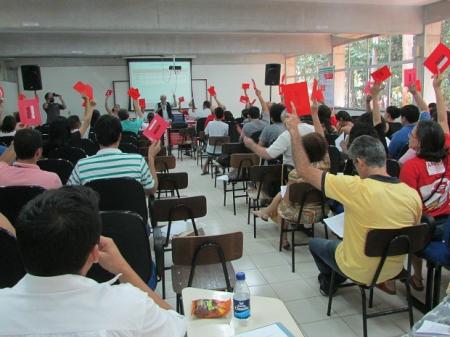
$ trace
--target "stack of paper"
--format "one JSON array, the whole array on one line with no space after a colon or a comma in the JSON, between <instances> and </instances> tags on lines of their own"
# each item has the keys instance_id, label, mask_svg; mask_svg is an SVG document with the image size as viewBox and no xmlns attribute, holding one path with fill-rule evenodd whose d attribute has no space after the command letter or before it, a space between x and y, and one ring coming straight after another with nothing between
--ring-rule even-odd
<instances>
[{"instance_id":1,"label":"stack of paper","mask_svg":"<svg viewBox=\"0 0 450 337\"><path fill-rule=\"evenodd\" d=\"M448 325L435 322L427 320L425 320L420 328L414 332L415 337L416 336L450 336L450 326Z\"/></svg>"},{"instance_id":2,"label":"stack of paper","mask_svg":"<svg viewBox=\"0 0 450 337\"><path fill-rule=\"evenodd\" d=\"M275 323L273 324L259 328L239 334L234 337L290 337L294 337L290 331L281 323Z\"/></svg>"},{"instance_id":3,"label":"stack of paper","mask_svg":"<svg viewBox=\"0 0 450 337\"><path fill-rule=\"evenodd\" d=\"M324 221L328 228L340 238L344 238L344 212L335 216L324 219Z\"/></svg>"}]
</instances>

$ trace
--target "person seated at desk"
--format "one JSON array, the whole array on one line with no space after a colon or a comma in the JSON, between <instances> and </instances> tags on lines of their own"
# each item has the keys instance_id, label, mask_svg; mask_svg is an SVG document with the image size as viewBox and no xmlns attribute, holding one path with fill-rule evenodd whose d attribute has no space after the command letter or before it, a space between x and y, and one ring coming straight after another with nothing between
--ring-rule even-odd
<instances>
[{"instance_id":1,"label":"person seated at desk","mask_svg":"<svg viewBox=\"0 0 450 337\"><path fill-rule=\"evenodd\" d=\"M287 119L287 128L291 138L295 168L303 179L324 193L326 197L336 200L343 204L345 210L344 229L345 234L343 241L314 238L309 241L309 248L319 270L320 291L324 296L328 296L332 271L337 270L336 281L337 285L345 281L344 275L360 283L367 284L371 282L379 262L379 258L368 258L364 252L366 234L371 229L379 229L400 228L414 225L419 223L421 215L421 201L417 192L397 179L389 176L386 171L386 155L384 147L378 139L370 136L361 136L355 139L348 151L348 155L355 164L359 176L341 176L330 174L312 166L306 153L298 126L299 122L297 115L291 114ZM386 281L396 276L403 268L404 256L388 257L379 278L380 283ZM380 210L391 210L385 213Z\"/></svg>"},{"instance_id":2,"label":"person seated at desk","mask_svg":"<svg viewBox=\"0 0 450 337\"><path fill-rule=\"evenodd\" d=\"M83 187L64 187L60 189L47 191L34 199L25 206L20 213L16 227L17 246L27 274L13 287L0 289L0 336L47 336L74 337L103 336L107 337L136 335L143 336L181 337L185 335L186 329L184 319L144 283L122 256L114 241L101 235L102 226L98 208L98 196L93 190ZM111 282L99 283L85 276L94 263L99 263L101 267L117 276ZM111 285L118 279L122 283L118 285Z\"/></svg>"},{"instance_id":3,"label":"person seated at desk","mask_svg":"<svg viewBox=\"0 0 450 337\"><path fill-rule=\"evenodd\" d=\"M100 150L93 156L81 159L76 164L68 180L67 185L83 185L90 181L101 179L129 177L141 183L147 195L154 194L157 190L158 181L154 161L154 159L160 150L160 141L154 142L149 146L147 160L139 154L129 153L123 153L118 147L120 143L122 130L121 123L117 118L110 115L103 115L97 122L94 130L97 141L100 146Z\"/></svg>"},{"instance_id":4,"label":"person seated at desk","mask_svg":"<svg viewBox=\"0 0 450 337\"><path fill-rule=\"evenodd\" d=\"M249 137L255 140L259 140L259 136L262 131L265 127L269 125L267 121L262 119L261 120L261 116L259 108L252 105L249 109L249 114L250 120L249 122L244 124L242 128L241 137L241 143L244 137ZM256 138L255 134L259 134Z\"/></svg>"},{"instance_id":5,"label":"person seated at desk","mask_svg":"<svg viewBox=\"0 0 450 337\"><path fill-rule=\"evenodd\" d=\"M412 159L405 162L400 173L400 180L416 190L420 195L422 199L423 209L423 213L435 219L435 226L432 241L440 241L443 239L444 229L450 214L450 159L448 153L450 146L450 135L447 112L445 108L445 100L441 89L441 85L443 78L442 74L434 78L433 85L436 96L436 111L438 123L430 120L423 121L419 121L412 131L409 140L409 148L415 152ZM414 256L412 260L414 268L414 274L411 280L411 286L418 291L424 290L422 274L422 259Z\"/></svg>"},{"instance_id":6,"label":"person seated at desk","mask_svg":"<svg viewBox=\"0 0 450 337\"><path fill-rule=\"evenodd\" d=\"M220 107L218 107L214 110L215 120L210 122L206 127L204 131L206 136L211 137L221 137L228 136L229 126L223 120L224 110ZM208 143L206 149L207 155L208 153L208 158L203 166L202 175L207 175L210 161L211 161L213 156L218 155L222 153L222 146L215 146Z\"/></svg>"},{"instance_id":7,"label":"person seated at desk","mask_svg":"<svg viewBox=\"0 0 450 337\"><path fill-rule=\"evenodd\" d=\"M140 106L137 100L134 100L133 102L135 113L136 111L137 118L133 120L131 119L130 118L128 111L124 109L119 110L118 116L120 120L120 122L122 126L122 131L129 131L134 133L137 135L141 129L142 125L144 121L144 115Z\"/></svg>"},{"instance_id":8,"label":"person seated at desk","mask_svg":"<svg viewBox=\"0 0 450 337\"><path fill-rule=\"evenodd\" d=\"M43 142L41 133L33 129L23 129L17 131L12 144L5 152L0 159L0 186L32 186L30 185L40 186L46 189L55 189L62 186L61 178L55 173L41 170L37 163L42 155Z\"/></svg>"}]
</instances>

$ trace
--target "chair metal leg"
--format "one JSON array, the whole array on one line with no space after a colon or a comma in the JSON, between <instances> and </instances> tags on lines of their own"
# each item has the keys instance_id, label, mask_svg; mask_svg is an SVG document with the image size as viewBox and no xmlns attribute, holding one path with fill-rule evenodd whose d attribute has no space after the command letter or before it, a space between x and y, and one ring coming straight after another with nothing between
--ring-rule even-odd
<instances>
[{"instance_id":1,"label":"chair metal leg","mask_svg":"<svg viewBox=\"0 0 450 337\"><path fill-rule=\"evenodd\" d=\"M292 244L291 243L292 255L292 273L295 273L295 230L292 230L291 240Z\"/></svg>"},{"instance_id":2,"label":"chair metal leg","mask_svg":"<svg viewBox=\"0 0 450 337\"><path fill-rule=\"evenodd\" d=\"M281 222L280 234L279 249L280 253L282 250L282 239L284 231L284 227L285 223L284 219L282 217Z\"/></svg>"},{"instance_id":3,"label":"chair metal leg","mask_svg":"<svg viewBox=\"0 0 450 337\"><path fill-rule=\"evenodd\" d=\"M369 308L372 308L373 306L373 296L374 290L373 286L370 290L369 295L369 305L368 303Z\"/></svg>"},{"instance_id":4,"label":"chair metal leg","mask_svg":"<svg viewBox=\"0 0 450 337\"><path fill-rule=\"evenodd\" d=\"M329 288L328 301L327 316L329 316L331 315L331 311L333 295L333 291L335 276L336 273L333 269L331 276Z\"/></svg>"},{"instance_id":5,"label":"chair metal leg","mask_svg":"<svg viewBox=\"0 0 450 337\"><path fill-rule=\"evenodd\" d=\"M367 337L367 316L366 297L366 293L364 288L360 286L359 287L361 293L362 301L362 309L363 327L363 336L366 337Z\"/></svg>"},{"instance_id":6,"label":"chair metal leg","mask_svg":"<svg viewBox=\"0 0 450 337\"><path fill-rule=\"evenodd\" d=\"M181 298L180 294L176 294L176 310L179 314L180 312L180 296Z\"/></svg>"},{"instance_id":7,"label":"chair metal leg","mask_svg":"<svg viewBox=\"0 0 450 337\"><path fill-rule=\"evenodd\" d=\"M433 289L434 287L433 293L433 297L432 308L433 308L439 304L440 298L441 277L442 271L442 267L441 265L437 265L435 268L433 284Z\"/></svg>"},{"instance_id":8,"label":"chair metal leg","mask_svg":"<svg viewBox=\"0 0 450 337\"><path fill-rule=\"evenodd\" d=\"M235 199L236 201L235 194L235 185L236 184L232 183L232 188L233 204L233 211L235 216L236 214L236 203Z\"/></svg>"},{"instance_id":9,"label":"chair metal leg","mask_svg":"<svg viewBox=\"0 0 450 337\"><path fill-rule=\"evenodd\" d=\"M409 277L405 280L406 292L407 302L409 318L410 328L412 328L414 324L413 312L412 303L411 293L410 286L410 276L407 276Z\"/></svg>"},{"instance_id":10,"label":"chair metal leg","mask_svg":"<svg viewBox=\"0 0 450 337\"><path fill-rule=\"evenodd\" d=\"M227 188L227 184L224 180L223 184L224 196L224 198L223 205L226 206L226 198Z\"/></svg>"},{"instance_id":11,"label":"chair metal leg","mask_svg":"<svg viewBox=\"0 0 450 337\"><path fill-rule=\"evenodd\" d=\"M328 233L328 229L326 224L322 221L323 225L324 225L325 237L327 239L329 239Z\"/></svg>"},{"instance_id":12,"label":"chair metal leg","mask_svg":"<svg viewBox=\"0 0 450 337\"><path fill-rule=\"evenodd\" d=\"M427 273L425 299L425 306L427 310L428 311L432 309L433 293L434 272L435 266L433 263L429 262L427 264Z\"/></svg>"},{"instance_id":13,"label":"chair metal leg","mask_svg":"<svg viewBox=\"0 0 450 337\"><path fill-rule=\"evenodd\" d=\"M248 204L248 213L247 220L247 224L250 224L250 211L252 204L253 200L251 198Z\"/></svg>"},{"instance_id":14,"label":"chair metal leg","mask_svg":"<svg viewBox=\"0 0 450 337\"><path fill-rule=\"evenodd\" d=\"M166 294L165 277L165 273L164 264L163 267L163 274L161 275L162 289L162 298L164 299L166 298Z\"/></svg>"}]
</instances>

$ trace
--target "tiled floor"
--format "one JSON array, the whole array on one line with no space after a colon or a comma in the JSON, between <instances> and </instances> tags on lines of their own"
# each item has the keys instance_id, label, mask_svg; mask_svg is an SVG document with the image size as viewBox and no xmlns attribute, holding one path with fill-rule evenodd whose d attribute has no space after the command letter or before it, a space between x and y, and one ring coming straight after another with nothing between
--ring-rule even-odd
<instances>
[{"instance_id":1,"label":"tiled floor","mask_svg":"<svg viewBox=\"0 0 450 337\"><path fill-rule=\"evenodd\" d=\"M207 234L214 234L238 231L242 231L244 235L244 256L233 263L235 271L244 271L252 294L256 295L280 298L285 304L305 336L310 337L349 337L362 336L361 299L359 289L354 287L339 290L333 301L332 313L329 318L326 314L327 299L320 295L318 289L317 276L318 272L307 247L296 247L296 273L291 273L291 252L278 252L279 231L275 224L270 222L257 221L257 239L253 238L253 226L247 224L247 206L244 198L237 199L237 216L233 215L231 192L228 195L227 206L223 207L223 192L221 184L214 188L214 183L210 176L200 176L201 171L194 160L184 157L183 161L177 161L177 167L174 171L183 171L189 173L189 188L181 193L185 195L206 195L208 204L208 215L198 220ZM402 336L409 328L407 312L388 316L369 319L368 324L369 336L376 337ZM376 290L374 300L375 309L405 305L404 287L398 283L398 296L391 296ZM175 295L171 288L170 273L167 273L168 302L175 305ZM450 278L450 273L444 273L442 283L446 287ZM423 316L415 310L413 319L418 320ZM321 227L317 232L321 235ZM158 291L162 288L158 285Z\"/></svg>"}]
</instances>

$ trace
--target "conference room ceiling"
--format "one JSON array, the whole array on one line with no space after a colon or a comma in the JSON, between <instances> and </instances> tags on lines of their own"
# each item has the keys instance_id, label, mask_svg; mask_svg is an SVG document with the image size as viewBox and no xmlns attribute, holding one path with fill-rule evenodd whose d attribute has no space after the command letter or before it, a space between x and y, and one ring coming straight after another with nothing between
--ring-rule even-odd
<instances>
[{"instance_id":1,"label":"conference room ceiling","mask_svg":"<svg viewBox=\"0 0 450 337\"><path fill-rule=\"evenodd\" d=\"M199 55L218 54L279 54L286 55L329 51L334 41L351 40L350 35L357 38L371 34L422 34L424 19L429 11L434 16L450 14L449 1L417 0L321 0L312 2L296 0L130 0L79 0L75 1L33 0L0 0L0 57L100 56L164 55L183 54Z\"/></svg>"}]
</instances>

